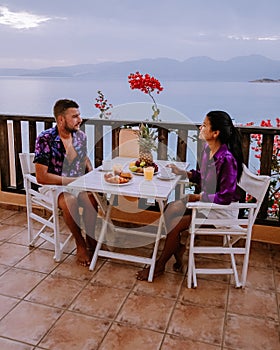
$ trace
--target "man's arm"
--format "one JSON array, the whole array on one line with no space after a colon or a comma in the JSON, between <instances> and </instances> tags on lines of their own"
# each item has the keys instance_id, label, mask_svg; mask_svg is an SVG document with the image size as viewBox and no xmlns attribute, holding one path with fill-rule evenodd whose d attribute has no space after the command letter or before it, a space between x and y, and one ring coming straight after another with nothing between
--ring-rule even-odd
<instances>
[{"instance_id":1,"label":"man's arm","mask_svg":"<svg viewBox=\"0 0 280 350\"><path fill-rule=\"evenodd\" d=\"M37 163L35 165L36 178L39 183L45 185L66 185L70 183L76 179L75 177L63 177L59 175L53 174L48 172L48 167L44 165Z\"/></svg>"},{"instance_id":2,"label":"man's arm","mask_svg":"<svg viewBox=\"0 0 280 350\"><path fill-rule=\"evenodd\" d=\"M87 157L85 163L85 173L87 173L93 170L93 168L90 160L89 157Z\"/></svg>"}]
</instances>

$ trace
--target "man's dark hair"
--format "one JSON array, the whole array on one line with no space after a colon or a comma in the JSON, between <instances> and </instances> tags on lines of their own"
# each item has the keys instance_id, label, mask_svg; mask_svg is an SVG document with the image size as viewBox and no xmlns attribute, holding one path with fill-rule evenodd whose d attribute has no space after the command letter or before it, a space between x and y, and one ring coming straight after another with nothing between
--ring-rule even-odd
<instances>
[{"instance_id":1,"label":"man's dark hair","mask_svg":"<svg viewBox=\"0 0 280 350\"><path fill-rule=\"evenodd\" d=\"M75 101L67 99L61 99L56 102L53 108L53 113L56 119L57 119L57 117L67 110L69 108L79 108L79 106Z\"/></svg>"}]
</instances>

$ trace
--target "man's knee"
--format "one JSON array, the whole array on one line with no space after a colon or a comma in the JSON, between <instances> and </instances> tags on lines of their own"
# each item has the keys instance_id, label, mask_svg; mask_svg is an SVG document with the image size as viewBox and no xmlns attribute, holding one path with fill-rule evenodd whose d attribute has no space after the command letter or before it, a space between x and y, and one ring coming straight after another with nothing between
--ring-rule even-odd
<instances>
[{"instance_id":1,"label":"man's knee","mask_svg":"<svg viewBox=\"0 0 280 350\"><path fill-rule=\"evenodd\" d=\"M71 194L67 192L64 192L60 194L58 198L58 207L63 210L64 210L67 208L70 210L78 207L78 201L76 197Z\"/></svg>"},{"instance_id":2,"label":"man's knee","mask_svg":"<svg viewBox=\"0 0 280 350\"><path fill-rule=\"evenodd\" d=\"M94 196L91 192L81 192L80 194L79 192L78 200L80 204L80 206L85 207L89 205L90 204L96 208L97 208L97 202Z\"/></svg>"}]
</instances>

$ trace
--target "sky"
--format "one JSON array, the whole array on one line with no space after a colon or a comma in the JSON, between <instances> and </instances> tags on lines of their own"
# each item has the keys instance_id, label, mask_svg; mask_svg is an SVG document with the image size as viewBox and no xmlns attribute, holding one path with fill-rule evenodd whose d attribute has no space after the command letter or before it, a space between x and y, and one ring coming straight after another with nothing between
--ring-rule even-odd
<instances>
[{"instance_id":1,"label":"sky","mask_svg":"<svg viewBox=\"0 0 280 350\"><path fill-rule=\"evenodd\" d=\"M42 68L52 66L64 66L112 61L118 62L149 58L167 57L181 61L196 56L208 56L217 60L227 60L233 57L258 54L280 61L280 0L143 0L139 1L127 0L50 0L46 1L32 0L0 0L0 39L1 45L0 68Z\"/></svg>"}]
</instances>

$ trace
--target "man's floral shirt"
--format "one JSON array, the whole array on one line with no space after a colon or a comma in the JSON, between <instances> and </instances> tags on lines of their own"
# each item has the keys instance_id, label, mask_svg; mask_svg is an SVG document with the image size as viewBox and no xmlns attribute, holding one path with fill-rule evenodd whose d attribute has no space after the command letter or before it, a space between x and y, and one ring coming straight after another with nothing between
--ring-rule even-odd
<instances>
[{"instance_id":1,"label":"man's floral shirt","mask_svg":"<svg viewBox=\"0 0 280 350\"><path fill-rule=\"evenodd\" d=\"M73 160L71 164L68 162L65 149L62 141L58 133L57 125L40 133L36 140L35 147L35 152L34 163L37 163L48 166L48 172L54 174L62 176L73 177L77 177L85 174L85 162L87 158L87 147L86 134L82 131L73 132L72 136L73 140L73 146L77 153L77 157Z\"/></svg>"}]
</instances>

